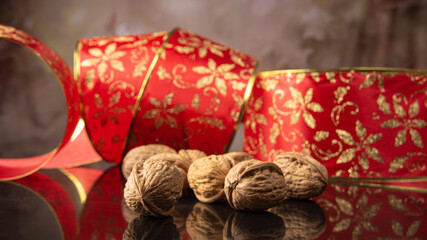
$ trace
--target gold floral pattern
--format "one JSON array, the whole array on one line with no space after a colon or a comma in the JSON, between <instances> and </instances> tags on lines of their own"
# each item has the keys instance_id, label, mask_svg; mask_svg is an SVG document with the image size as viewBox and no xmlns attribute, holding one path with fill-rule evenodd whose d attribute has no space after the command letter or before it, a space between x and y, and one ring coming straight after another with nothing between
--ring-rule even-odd
<instances>
[{"instance_id":1,"label":"gold floral pattern","mask_svg":"<svg viewBox=\"0 0 427 240\"><path fill-rule=\"evenodd\" d=\"M120 114L126 112L126 108L119 107L119 103L121 98L121 92L117 92L110 96L108 105L106 107L103 103L102 96L101 98L100 94L94 94L94 101L95 105L99 111L93 115L94 120L95 119L101 119L101 126L105 126L109 120L113 123L118 124L119 124L119 118L115 115Z\"/></svg>"},{"instance_id":2,"label":"gold floral pattern","mask_svg":"<svg viewBox=\"0 0 427 240\"><path fill-rule=\"evenodd\" d=\"M320 104L316 102L312 102L313 96L313 88L308 89L304 97L301 92L291 86L289 89L293 99L286 101L283 105L284 107L292 110L290 120L290 124L293 125L297 123L302 115L304 121L310 128L314 129L316 126L316 121L312 114L310 114L308 110L315 112L323 112L323 108Z\"/></svg>"},{"instance_id":3,"label":"gold floral pattern","mask_svg":"<svg viewBox=\"0 0 427 240\"><path fill-rule=\"evenodd\" d=\"M417 232L420 226L421 222L417 220L412 222L410 226L408 228L406 232L407 233L404 233L403 226L399 221L393 220L392 221L392 229L395 235L397 235L397 238L391 237L380 237L376 239L381 240L389 240L400 239L415 240L419 240L419 238L413 236L417 233Z\"/></svg>"},{"instance_id":4,"label":"gold floral pattern","mask_svg":"<svg viewBox=\"0 0 427 240\"><path fill-rule=\"evenodd\" d=\"M354 209L352 203L345 199L339 198L337 197L335 200L338 206L339 211L345 216L341 220L337 222L333 228L332 232L341 232L349 229L352 224L355 224L352 233L352 239L355 240L359 239L362 235L363 231L378 232L378 227L370 220L376 216L381 207L382 203L378 203L368 206L368 198L366 194L363 194L357 201Z\"/></svg>"},{"instance_id":5,"label":"gold floral pattern","mask_svg":"<svg viewBox=\"0 0 427 240\"><path fill-rule=\"evenodd\" d=\"M247 117L245 121L245 127L251 129L255 134L257 131L257 126L258 124L267 125L267 120L265 116L261 114L254 112L256 111L257 111L262 108L263 102L262 96L256 99L252 98L250 99L251 103L254 107L254 111L251 110L253 109L248 109L247 113L246 111Z\"/></svg>"},{"instance_id":6,"label":"gold floral pattern","mask_svg":"<svg viewBox=\"0 0 427 240\"><path fill-rule=\"evenodd\" d=\"M183 32L179 31L179 34L181 34L181 37L178 38L178 43L185 46L175 46L175 50L176 50L181 53L186 53L186 54L194 52L197 50L199 57L202 58L206 57L208 51L215 55L219 56L220 57L224 57L224 51L228 50L228 48L224 46L215 43L210 40L206 39L201 39L198 37L192 34L188 34L188 36L183 36ZM234 61L241 62L235 57L240 57L238 56L240 55L234 54Z\"/></svg>"},{"instance_id":7,"label":"gold floral pattern","mask_svg":"<svg viewBox=\"0 0 427 240\"><path fill-rule=\"evenodd\" d=\"M409 176L418 176L426 171L427 154L421 154L426 140L423 134L426 129L425 110L427 110L427 88L422 85L424 74L411 73L405 74L394 71L367 69L345 69L337 71L323 72L307 70L291 70L264 72L258 74L252 96L248 103L247 111L245 115L245 135L256 139L260 131L264 132L268 151L282 150L305 152L324 163L331 170L330 174L334 176L358 178L379 178L400 176L403 174ZM262 154L258 151L255 157L268 161L272 159L264 159ZM256 104L256 99L262 99L263 104L261 108ZM394 153L387 150L397 146ZM256 119L262 120L264 124L257 123ZM260 145L251 146L251 151ZM406 83L408 88L402 88ZM248 146L244 145L244 151Z\"/></svg>"},{"instance_id":8,"label":"gold floral pattern","mask_svg":"<svg viewBox=\"0 0 427 240\"><path fill-rule=\"evenodd\" d=\"M94 58L89 58L82 61L81 64L82 67L96 67L98 74L99 79L100 78L101 82L105 82L106 78L105 74L109 67L109 66L113 69L122 72L125 70L124 64L118 59L126 55L126 51L117 51L117 43L113 42L105 47L104 51L100 48L95 47L88 49L88 53Z\"/></svg>"},{"instance_id":9,"label":"gold floral pattern","mask_svg":"<svg viewBox=\"0 0 427 240\"><path fill-rule=\"evenodd\" d=\"M368 158L376 161L382 163L383 161L379 152L376 148L371 145L377 142L381 139L382 135L381 133L367 135L367 131L365 127L361 123L359 120L357 120L355 130L359 141L356 141L350 133L342 129L337 129L336 132L338 136L343 142L353 147L347 149L342 152L337 161L337 164L345 163L351 161L355 158L357 152L361 152L358 158L358 161L365 173L369 168L369 162Z\"/></svg>"},{"instance_id":10,"label":"gold floral pattern","mask_svg":"<svg viewBox=\"0 0 427 240\"><path fill-rule=\"evenodd\" d=\"M173 105L172 103L174 95L175 94L171 93L166 95L163 101L157 99L153 97L149 98L150 103L155 107L146 112L143 117L145 119L154 119L154 124L156 129L158 129L165 123L172 128L178 128L178 124L176 120L172 115L176 115L180 113L185 110L188 106L181 104Z\"/></svg>"},{"instance_id":11,"label":"gold floral pattern","mask_svg":"<svg viewBox=\"0 0 427 240\"><path fill-rule=\"evenodd\" d=\"M420 148L425 148L420 134L417 130L423 128L427 126L427 122L417 117L420 112L420 106L418 100L415 101L411 104L409 106L408 112L405 111L403 106L399 103L403 102L407 102L406 98L395 95L394 96L393 106L395 115L394 118L383 122L381 125L381 127L389 129L401 129L397 134L395 138L395 147L402 146L407 140L408 132L411 139L412 143L416 146ZM385 107L385 112L391 112L387 109L390 107ZM388 104L384 106L389 106Z\"/></svg>"},{"instance_id":12,"label":"gold floral pattern","mask_svg":"<svg viewBox=\"0 0 427 240\"><path fill-rule=\"evenodd\" d=\"M214 83L221 95L226 96L227 94L227 85L226 80L240 79L238 75L230 71L236 66L233 64L227 64L225 63L218 66L218 65L213 59L209 58L207 65L207 67L203 66L197 66L192 68L193 72L203 75L207 75L198 80L196 84L196 88L202 88L211 84Z\"/></svg>"}]
</instances>

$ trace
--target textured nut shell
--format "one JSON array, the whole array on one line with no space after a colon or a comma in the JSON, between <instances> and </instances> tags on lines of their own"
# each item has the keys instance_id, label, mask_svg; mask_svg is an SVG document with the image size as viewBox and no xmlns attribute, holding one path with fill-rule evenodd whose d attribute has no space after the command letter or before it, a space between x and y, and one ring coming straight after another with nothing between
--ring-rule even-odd
<instances>
[{"instance_id":1,"label":"textured nut shell","mask_svg":"<svg viewBox=\"0 0 427 240\"><path fill-rule=\"evenodd\" d=\"M129 151L124 158L122 162L122 170L123 176L127 179L130 174L131 171L134 164L139 161L143 161L154 155L161 153L175 153L177 152L173 149L165 145L161 144L148 144L150 145L145 145L134 148Z\"/></svg>"},{"instance_id":2,"label":"textured nut shell","mask_svg":"<svg viewBox=\"0 0 427 240\"><path fill-rule=\"evenodd\" d=\"M182 177L183 185L183 189L187 189L188 187L187 175L188 169L191 163L191 160L184 158L183 158L179 155L175 153L161 153L150 157L145 161L151 160L158 161L167 161L173 163L178 169L179 170Z\"/></svg>"},{"instance_id":3,"label":"textured nut shell","mask_svg":"<svg viewBox=\"0 0 427 240\"><path fill-rule=\"evenodd\" d=\"M251 212L235 211L228 219L223 231L223 239L243 240L250 239L273 239L282 240L287 232L282 219L278 216L274 214L267 212Z\"/></svg>"},{"instance_id":4,"label":"textured nut shell","mask_svg":"<svg viewBox=\"0 0 427 240\"><path fill-rule=\"evenodd\" d=\"M205 203L210 203L216 201L225 201L224 188L224 180L227 174L231 167L230 163L220 155L211 155L206 157L198 159L191 164L187 176L190 188L193 189L195 195L198 200Z\"/></svg>"},{"instance_id":5,"label":"textured nut shell","mask_svg":"<svg viewBox=\"0 0 427 240\"><path fill-rule=\"evenodd\" d=\"M226 177L224 188L225 194L229 203L232 208L239 210L255 211L264 210L272 207L284 199L285 195L286 187L282 172L276 164L269 162L264 162L254 159L242 162L236 165L231 169Z\"/></svg>"},{"instance_id":6,"label":"textured nut shell","mask_svg":"<svg viewBox=\"0 0 427 240\"><path fill-rule=\"evenodd\" d=\"M186 225L188 234L190 235L191 239L204 239L208 240L213 239L222 239L223 229L224 225L228 217L233 211L226 203L218 203L208 204L197 202L187 219Z\"/></svg>"},{"instance_id":7,"label":"textured nut shell","mask_svg":"<svg viewBox=\"0 0 427 240\"><path fill-rule=\"evenodd\" d=\"M307 201L288 199L278 205L270 209L269 211L276 214L282 218L285 224L286 228L286 239L315 239L323 233L326 227L326 218L324 213L322 209L319 205L312 201L308 200Z\"/></svg>"},{"instance_id":8,"label":"textured nut shell","mask_svg":"<svg viewBox=\"0 0 427 240\"><path fill-rule=\"evenodd\" d=\"M174 209L174 206L182 195L182 180L180 172L173 163L166 161L151 161L138 162L135 164L126 184L124 191L124 198L126 203L131 210L146 215L156 216L158 217L171 215Z\"/></svg>"},{"instance_id":9,"label":"textured nut shell","mask_svg":"<svg viewBox=\"0 0 427 240\"><path fill-rule=\"evenodd\" d=\"M327 185L328 177L327 169L320 163L311 157L301 153L290 152L277 155L274 161L282 170L287 187L286 197L301 199L307 199L318 196L324 191Z\"/></svg>"},{"instance_id":10,"label":"textured nut shell","mask_svg":"<svg viewBox=\"0 0 427 240\"><path fill-rule=\"evenodd\" d=\"M131 210L126 204L124 199L122 199L121 205L122 215L125 220L129 223L134 219L138 217L140 214Z\"/></svg>"},{"instance_id":11,"label":"textured nut shell","mask_svg":"<svg viewBox=\"0 0 427 240\"><path fill-rule=\"evenodd\" d=\"M224 157L230 161L232 166L233 166L243 161L254 159L254 157L248 153L242 152L231 152L229 153L223 154Z\"/></svg>"},{"instance_id":12,"label":"textured nut shell","mask_svg":"<svg viewBox=\"0 0 427 240\"><path fill-rule=\"evenodd\" d=\"M182 149L178 151L178 154L182 157L188 159L192 162L200 158L206 157L207 156L203 151L195 149Z\"/></svg>"},{"instance_id":13,"label":"textured nut shell","mask_svg":"<svg viewBox=\"0 0 427 240\"><path fill-rule=\"evenodd\" d=\"M123 240L151 240L156 239L160 240L169 239L180 239L180 235L171 217L163 218L155 218L141 215L133 220L128 226L123 235Z\"/></svg>"}]
</instances>

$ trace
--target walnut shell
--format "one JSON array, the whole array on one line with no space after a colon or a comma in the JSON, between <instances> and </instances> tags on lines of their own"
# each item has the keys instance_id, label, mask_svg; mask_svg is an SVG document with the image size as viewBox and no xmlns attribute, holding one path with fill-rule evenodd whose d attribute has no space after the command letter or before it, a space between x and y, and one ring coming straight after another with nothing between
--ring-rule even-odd
<instances>
[{"instance_id":1,"label":"walnut shell","mask_svg":"<svg viewBox=\"0 0 427 240\"><path fill-rule=\"evenodd\" d=\"M149 144L147 145L140 146L132 149L126 154L122 162L122 167L121 165L123 175L126 179L128 178L131 172L132 168L135 163L139 161L143 161L154 155L161 153L177 153L175 150L165 145L161 144Z\"/></svg>"},{"instance_id":2,"label":"walnut shell","mask_svg":"<svg viewBox=\"0 0 427 240\"><path fill-rule=\"evenodd\" d=\"M192 162L200 158L206 157L207 155L203 151L195 149L182 149L178 151L178 154L182 157L186 159L188 159Z\"/></svg>"},{"instance_id":3,"label":"walnut shell","mask_svg":"<svg viewBox=\"0 0 427 240\"><path fill-rule=\"evenodd\" d=\"M283 219L286 227L286 239L315 239L323 233L326 227L326 218L324 213L321 207L316 203L310 200L301 200L287 199L278 205L268 210L279 216Z\"/></svg>"},{"instance_id":4,"label":"walnut shell","mask_svg":"<svg viewBox=\"0 0 427 240\"><path fill-rule=\"evenodd\" d=\"M242 152L230 152L222 155L230 161L232 166L236 165L236 164L241 162L244 161L254 159L254 157L248 153Z\"/></svg>"},{"instance_id":5,"label":"walnut shell","mask_svg":"<svg viewBox=\"0 0 427 240\"><path fill-rule=\"evenodd\" d=\"M172 217L162 218L155 218L147 216L140 215L131 222L126 229L123 234L123 240L151 240L156 239L160 240L169 239L173 239L180 240L180 235L175 224L174 225Z\"/></svg>"},{"instance_id":6,"label":"walnut shell","mask_svg":"<svg viewBox=\"0 0 427 240\"><path fill-rule=\"evenodd\" d=\"M191 239L208 239L206 240L215 239L222 239L223 229L228 217L233 211L226 203L218 203L208 204L197 202L187 219L186 225L188 234L190 235Z\"/></svg>"},{"instance_id":7,"label":"walnut shell","mask_svg":"<svg viewBox=\"0 0 427 240\"><path fill-rule=\"evenodd\" d=\"M127 205L124 199L124 197L121 202L121 206L122 214L123 218L127 221L126 222L130 223L133 219L137 218L140 214L131 210Z\"/></svg>"},{"instance_id":8,"label":"walnut shell","mask_svg":"<svg viewBox=\"0 0 427 240\"><path fill-rule=\"evenodd\" d=\"M223 239L243 240L250 239L273 239L282 240L287 232L283 220L278 216L269 212L250 212L236 211L232 214L231 214L227 221L223 231Z\"/></svg>"},{"instance_id":9,"label":"walnut shell","mask_svg":"<svg viewBox=\"0 0 427 240\"><path fill-rule=\"evenodd\" d=\"M188 187L187 175L188 169L191 163L191 159L184 158L179 155L175 153L161 153L150 157L145 161L151 160L160 161L162 160L167 161L173 163L177 167L180 172L182 178L183 186L183 190L187 189Z\"/></svg>"},{"instance_id":10,"label":"walnut shell","mask_svg":"<svg viewBox=\"0 0 427 240\"><path fill-rule=\"evenodd\" d=\"M210 203L216 201L225 201L224 188L224 180L228 172L231 168L231 163L221 155L211 155L206 157L198 159L191 164L187 176L190 188L193 189L195 195L198 200L205 203Z\"/></svg>"},{"instance_id":11,"label":"walnut shell","mask_svg":"<svg viewBox=\"0 0 427 240\"><path fill-rule=\"evenodd\" d=\"M328 180L328 175L326 167L316 160L308 155L294 152L279 154L274 160L274 161L282 170L287 187L286 196L291 198L302 199L307 199L318 196L325 190Z\"/></svg>"},{"instance_id":12,"label":"walnut shell","mask_svg":"<svg viewBox=\"0 0 427 240\"><path fill-rule=\"evenodd\" d=\"M137 162L134 166L125 186L124 193L124 198L126 203L131 210L145 215L149 215L158 217L171 215L174 209L174 206L178 201L182 193L182 178L180 173L173 163L166 161L151 160L149 161Z\"/></svg>"},{"instance_id":13,"label":"walnut shell","mask_svg":"<svg viewBox=\"0 0 427 240\"><path fill-rule=\"evenodd\" d=\"M238 210L257 211L264 210L272 207L277 204L285 198L286 185L284 180L282 171L280 169L276 164L269 162L263 162L255 159L251 159L237 164L230 170L225 179L224 192L231 207Z\"/></svg>"}]
</instances>

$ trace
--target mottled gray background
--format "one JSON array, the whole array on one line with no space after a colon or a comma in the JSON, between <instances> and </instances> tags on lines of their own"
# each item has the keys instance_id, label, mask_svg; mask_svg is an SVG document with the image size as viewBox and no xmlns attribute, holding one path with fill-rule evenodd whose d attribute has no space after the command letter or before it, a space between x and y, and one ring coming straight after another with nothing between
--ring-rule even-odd
<instances>
[{"instance_id":1,"label":"mottled gray background","mask_svg":"<svg viewBox=\"0 0 427 240\"><path fill-rule=\"evenodd\" d=\"M169 30L178 26L250 54L260 60L260 71L296 68L379 67L395 67L427 69L427 1L423 0L300 0L296 1L288 0L188 0L174 1L148 0L150 1L124 0L120 1L108 0L85 1L81 0L0 0L0 23L17 27L35 36L57 52L71 67L74 47L79 38L108 35L134 34ZM25 49L0 39L0 157L30 156L43 153L53 148L60 142L65 127L66 115L65 102L59 85L50 71L39 59ZM242 132L240 131L233 145L232 150L239 150L242 146Z\"/></svg>"}]
</instances>

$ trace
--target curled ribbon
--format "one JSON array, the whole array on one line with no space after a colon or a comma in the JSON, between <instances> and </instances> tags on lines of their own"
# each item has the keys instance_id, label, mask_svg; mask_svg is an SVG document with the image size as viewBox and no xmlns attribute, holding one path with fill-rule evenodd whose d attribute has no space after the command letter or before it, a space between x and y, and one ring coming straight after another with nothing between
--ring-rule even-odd
<instances>
[{"instance_id":1,"label":"curled ribbon","mask_svg":"<svg viewBox=\"0 0 427 240\"><path fill-rule=\"evenodd\" d=\"M208 154L221 153L227 150L233 138L238 122L242 119L245 105L250 95L255 78L256 61L253 57L222 45L182 29L176 29L168 33L164 32L136 35L80 39L75 52L74 65L74 81L70 69L60 57L45 45L33 37L12 27L0 26L0 37L7 39L29 48L49 65L59 80L64 91L67 103L68 119L64 136L59 146L47 154L30 158L18 159L0 159L0 180L8 180L28 175L42 167L68 167L99 160L100 156L108 162L119 163L126 152L136 146L151 143L162 143L178 149L191 148L203 150ZM86 131L81 131L84 125Z\"/></svg>"}]
</instances>

